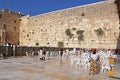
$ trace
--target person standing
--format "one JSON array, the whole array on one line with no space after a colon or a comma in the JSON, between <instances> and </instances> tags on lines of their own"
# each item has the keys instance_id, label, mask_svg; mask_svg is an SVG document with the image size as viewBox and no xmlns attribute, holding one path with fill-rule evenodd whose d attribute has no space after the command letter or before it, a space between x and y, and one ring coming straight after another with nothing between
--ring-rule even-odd
<instances>
[{"instance_id":1,"label":"person standing","mask_svg":"<svg viewBox=\"0 0 120 80\"><path fill-rule=\"evenodd\" d=\"M62 59L63 53L63 49L61 49L60 52L60 56Z\"/></svg>"},{"instance_id":2,"label":"person standing","mask_svg":"<svg viewBox=\"0 0 120 80\"><path fill-rule=\"evenodd\" d=\"M96 49L93 49L92 52L90 60L90 65L89 74L93 74L93 75L98 73L99 71L99 67L98 63L99 55L97 53Z\"/></svg>"},{"instance_id":3,"label":"person standing","mask_svg":"<svg viewBox=\"0 0 120 80\"><path fill-rule=\"evenodd\" d=\"M45 49L43 49L42 56L42 60L46 60L45 59L46 52Z\"/></svg>"},{"instance_id":4,"label":"person standing","mask_svg":"<svg viewBox=\"0 0 120 80\"><path fill-rule=\"evenodd\" d=\"M38 52L38 60L42 60L42 56L43 50L41 48Z\"/></svg>"}]
</instances>

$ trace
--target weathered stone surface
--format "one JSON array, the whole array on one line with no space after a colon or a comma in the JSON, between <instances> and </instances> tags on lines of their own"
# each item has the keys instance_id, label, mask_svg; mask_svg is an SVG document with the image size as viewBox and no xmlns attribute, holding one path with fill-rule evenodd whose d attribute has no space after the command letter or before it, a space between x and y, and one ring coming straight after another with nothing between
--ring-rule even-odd
<instances>
[{"instance_id":1,"label":"weathered stone surface","mask_svg":"<svg viewBox=\"0 0 120 80\"><path fill-rule=\"evenodd\" d=\"M29 45L36 46L35 43L38 42L40 43L39 46L52 46L57 47L57 43L60 41L63 41L64 43L64 47L81 47L88 48L92 47L99 48L116 48L117 44L117 39L119 35L119 19L117 11L117 8L116 3L115 5L113 1L104 1L96 3L82 6L75 7L62 10L52 12L44 14L42 14L34 16L25 16L21 18L20 29L20 34L19 38L20 42L20 45L23 46ZM79 30L84 30L84 34L83 32L84 37L84 41L80 41L80 43L77 39L77 35L76 32L77 31ZM97 29L100 28L104 31L104 35L100 37L100 40L95 32L96 28ZM71 31L74 35L72 38L67 37L65 31L66 29L70 29ZM73 32L72 28L76 28L76 30L74 31ZM49 41L49 45L47 44ZM27 36L28 35L30 36ZM73 38L74 37L76 38Z\"/></svg>"},{"instance_id":2,"label":"weathered stone surface","mask_svg":"<svg viewBox=\"0 0 120 80\"><path fill-rule=\"evenodd\" d=\"M20 25L20 17L23 16L19 13L11 11L7 9L3 9L1 10L0 11L0 45L4 45L5 43L9 43L18 45L19 43L19 39Z\"/></svg>"}]
</instances>

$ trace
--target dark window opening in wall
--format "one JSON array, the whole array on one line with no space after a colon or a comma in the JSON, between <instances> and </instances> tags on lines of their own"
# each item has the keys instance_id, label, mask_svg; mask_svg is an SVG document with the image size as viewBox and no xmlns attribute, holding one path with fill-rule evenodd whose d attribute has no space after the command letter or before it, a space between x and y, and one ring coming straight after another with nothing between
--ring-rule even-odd
<instances>
[{"instance_id":1,"label":"dark window opening in wall","mask_svg":"<svg viewBox=\"0 0 120 80\"><path fill-rule=\"evenodd\" d=\"M84 12L83 14L82 12L81 16L85 16Z\"/></svg>"},{"instance_id":2,"label":"dark window opening in wall","mask_svg":"<svg viewBox=\"0 0 120 80\"><path fill-rule=\"evenodd\" d=\"M16 31L16 25L14 28L14 31Z\"/></svg>"},{"instance_id":3,"label":"dark window opening in wall","mask_svg":"<svg viewBox=\"0 0 120 80\"><path fill-rule=\"evenodd\" d=\"M14 20L14 23L16 23L16 20Z\"/></svg>"},{"instance_id":4,"label":"dark window opening in wall","mask_svg":"<svg viewBox=\"0 0 120 80\"><path fill-rule=\"evenodd\" d=\"M3 26L4 30L8 29L7 28L5 23Z\"/></svg>"},{"instance_id":5,"label":"dark window opening in wall","mask_svg":"<svg viewBox=\"0 0 120 80\"><path fill-rule=\"evenodd\" d=\"M1 13L0 15L0 20L1 18Z\"/></svg>"},{"instance_id":6,"label":"dark window opening in wall","mask_svg":"<svg viewBox=\"0 0 120 80\"><path fill-rule=\"evenodd\" d=\"M119 28L120 30L120 27Z\"/></svg>"}]
</instances>

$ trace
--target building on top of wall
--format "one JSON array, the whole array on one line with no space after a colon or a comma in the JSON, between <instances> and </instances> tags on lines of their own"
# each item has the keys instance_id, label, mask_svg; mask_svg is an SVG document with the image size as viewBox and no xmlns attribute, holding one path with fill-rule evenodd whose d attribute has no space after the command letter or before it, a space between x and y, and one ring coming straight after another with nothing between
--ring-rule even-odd
<instances>
[{"instance_id":1,"label":"building on top of wall","mask_svg":"<svg viewBox=\"0 0 120 80\"><path fill-rule=\"evenodd\" d=\"M19 43L19 38L20 24L20 19L23 15L19 12L14 12L7 9L4 9L0 10L0 45L4 45L8 43L18 45Z\"/></svg>"}]
</instances>

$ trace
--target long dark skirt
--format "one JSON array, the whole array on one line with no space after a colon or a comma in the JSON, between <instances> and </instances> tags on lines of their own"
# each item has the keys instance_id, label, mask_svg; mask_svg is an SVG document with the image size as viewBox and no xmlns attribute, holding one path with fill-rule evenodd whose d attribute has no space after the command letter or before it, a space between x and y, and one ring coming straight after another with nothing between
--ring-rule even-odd
<instances>
[{"instance_id":1,"label":"long dark skirt","mask_svg":"<svg viewBox=\"0 0 120 80\"><path fill-rule=\"evenodd\" d=\"M99 71L99 65L97 61L92 59L91 57L90 61L90 65L89 74L97 74Z\"/></svg>"}]
</instances>

